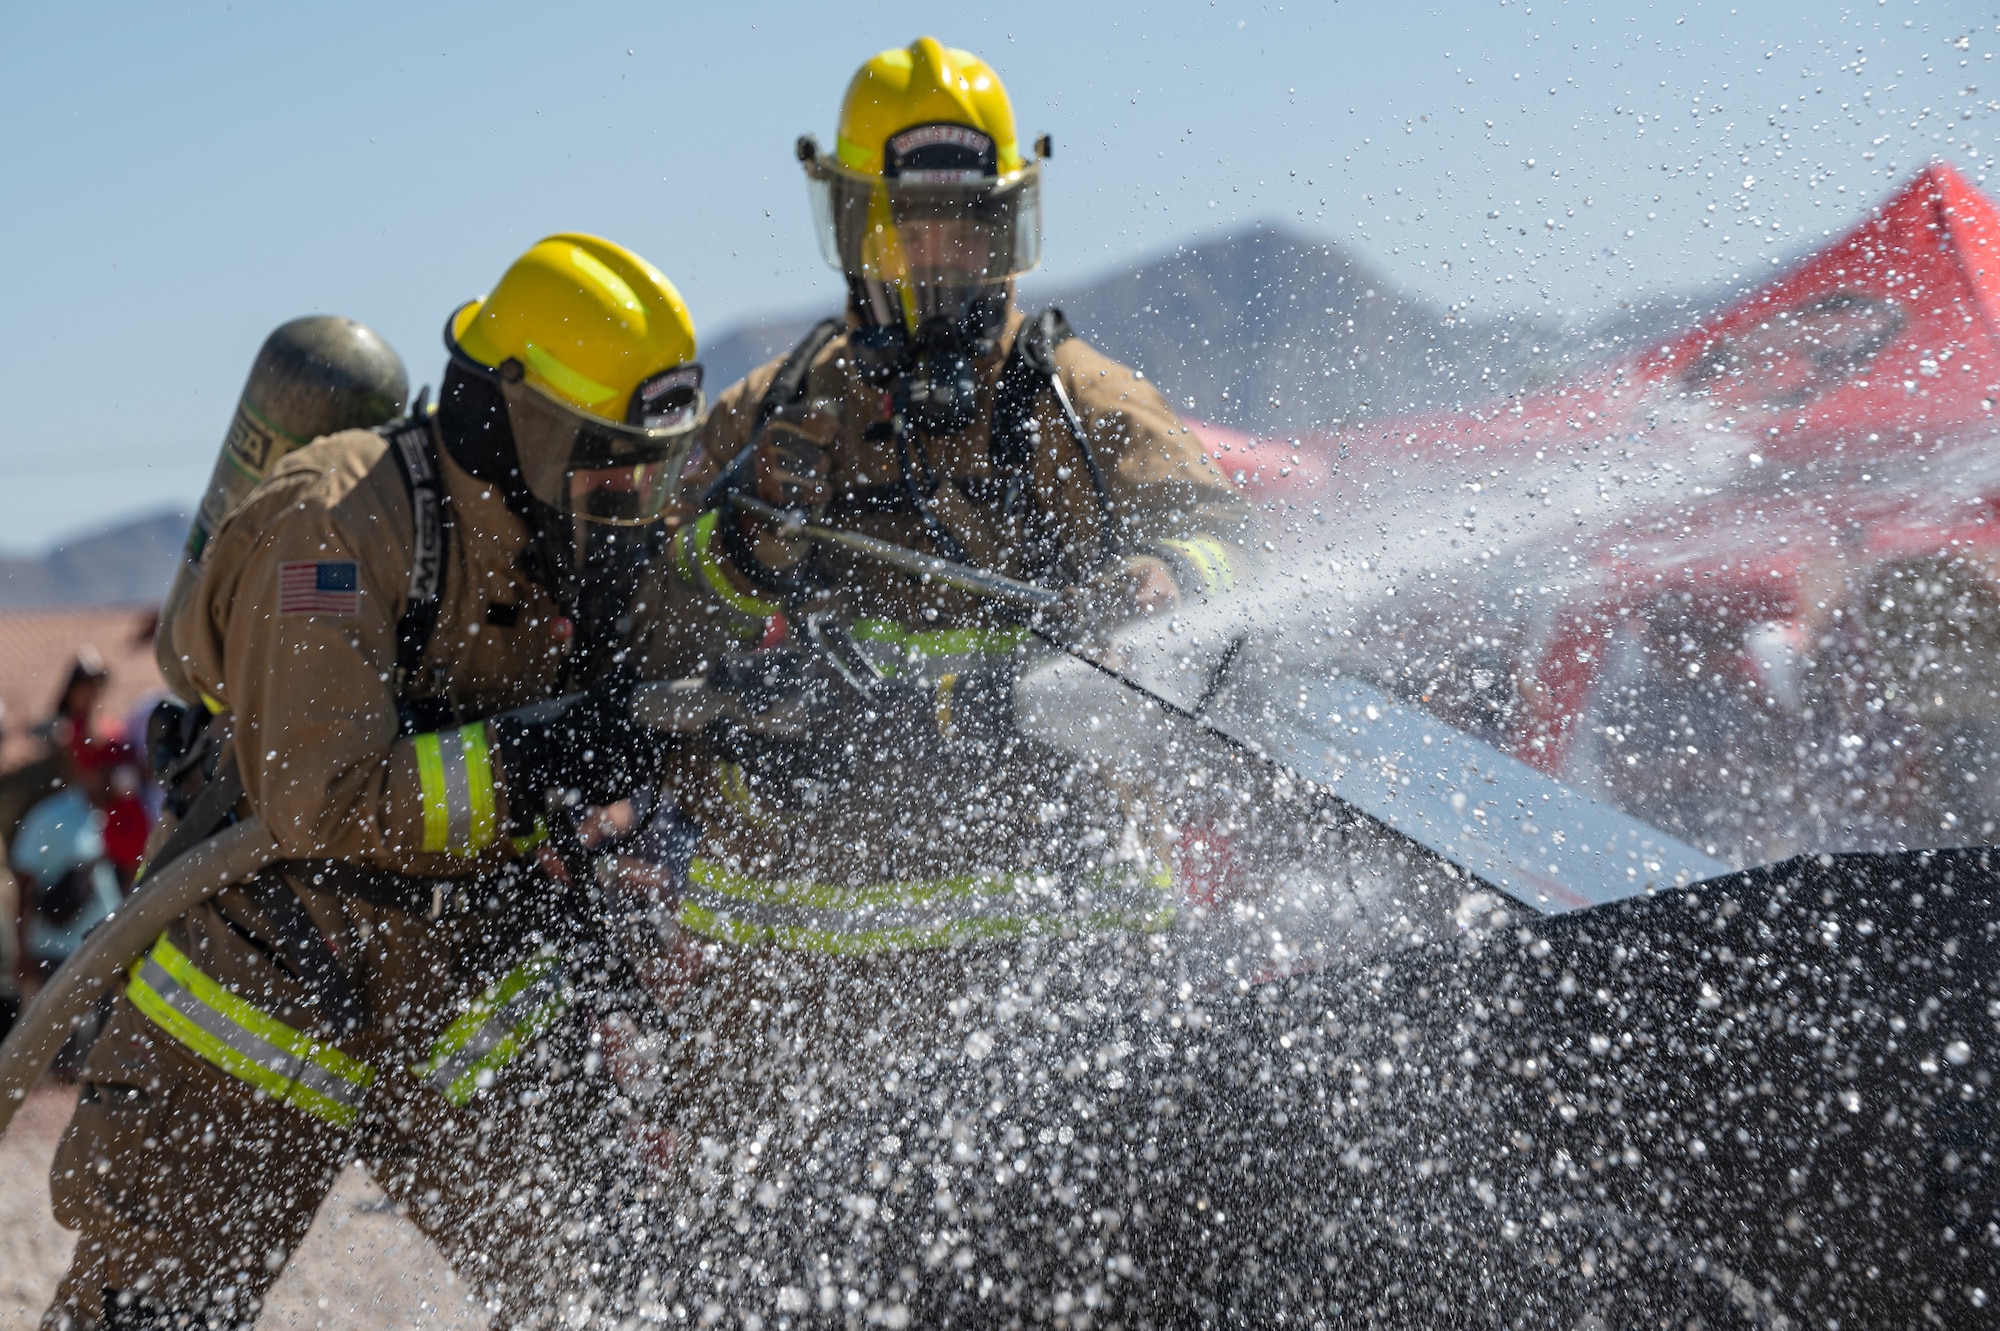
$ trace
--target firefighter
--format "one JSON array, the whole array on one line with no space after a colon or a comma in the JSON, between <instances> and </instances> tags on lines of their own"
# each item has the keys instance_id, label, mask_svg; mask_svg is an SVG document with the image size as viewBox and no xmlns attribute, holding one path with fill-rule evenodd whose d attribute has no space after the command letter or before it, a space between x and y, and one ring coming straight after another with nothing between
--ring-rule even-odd
<instances>
[{"instance_id":1,"label":"firefighter","mask_svg":"<svg viewBox=\"0 0 2000 1331\"><path fill-rule=\"evenodd\" d=\"M978 1023L1012 981L1109 956L1125 976L1161 975L1175 910L1166 786L1079 770L1011 725L1008 685L1045 633L1091 638L1113 624L1223 592L1243 570L1250 512L1151 382L1072 335L1059 313L1017 310L1013 282L1039 261L1041 164L1024 152L1006 90L985 62L928 37L870 58L848 86L833 152L799 141L823 255L847 279L847 314L718 396L690 474L706 479L698 516L678 527L663 612L683 664L722 702L699 742L676 747L669 784L702 831L678 921L704 947L709 972L677 1014L692 1033L671 1114L695 1187L720 1190L710 1202L689 1200L682 1217L732 1217L802 1187L833 1103L907 1076L916 1044ZM805 538L800 517L1061 591L1063 610L1040 619ZM748 514L735 495L788 511L790 520ZM781 1260L784 1244L769 1243L757 1260Z\"/></svg>"},{"instance_id":2,"label":"firefighter","mask_svg":"<svg viewBox=\"0 0 2000 1331\"><path fill-rule=\"evenodd\" d=\"M356 1158L438 1246L503 1326L551 1323L579 1287L606 1279L602 1256L547 1215L583 1203L615 1209L620 1177L592 1154L620 1144L588 1090L595 1061L569 1000L563 887L525 859L577 801L599 805L657 783L657 755L625 718L632 599L665 540L659 519L700 417L694 327L673 284L633 252L591 235L561 234L540 241L447 323L448 362L437 406L372 431L334 433L289 456L214 534L173 634L180 664L211 710L206 779L159 858L237 812L258 816L283 852L280 866L185 915L136 963L82 1072L82 1095L52 1167L56 1214L80 1239L45 1326L143 1328L248 1324L345 1163Z\"/></svg>"}]
</instances>

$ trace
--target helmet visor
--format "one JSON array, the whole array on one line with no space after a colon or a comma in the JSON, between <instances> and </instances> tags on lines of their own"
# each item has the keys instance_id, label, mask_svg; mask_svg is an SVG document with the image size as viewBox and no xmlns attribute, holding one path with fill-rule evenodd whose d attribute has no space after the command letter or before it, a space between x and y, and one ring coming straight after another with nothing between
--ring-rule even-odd
<instances>
[{"instance_id":1,"label":"helmet visor","mask_svg":"<svg viewBox=\"0 0 2000 1331\"><path fill-rule=\"evenodd\" d=\"M982 285L1004 281L1033 270L1039 264L1041 231L1039 167L1033 163L1006 177L976 176L968 179L961 172L910 172L894 180L850 171L822 158L804 164L821 248L826 263L847 276L910 285Z\"/></svg>"},{"instance_id":2,"label":"helmet visor","mask_svg":"<svg viewBox=\"0 0 2000 1331\"><path fill-rule=\"evenodd\" d=\"M525 379L500 380L523 480L534 497L563 513L587 521L623 525L643 525L658 520L666 510L695 441L702 408L699 366L682 366L649 380L633 395L633 423L617 423L578 411Z\"/></svg>"}]
</instances>

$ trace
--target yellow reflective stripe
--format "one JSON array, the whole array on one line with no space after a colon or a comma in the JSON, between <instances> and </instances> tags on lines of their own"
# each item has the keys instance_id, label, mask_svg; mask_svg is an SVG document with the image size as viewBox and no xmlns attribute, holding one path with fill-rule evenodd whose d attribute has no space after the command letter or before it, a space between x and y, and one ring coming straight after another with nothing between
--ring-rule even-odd
<instances>
[{"instance_id":1,"label":"yellow reflective stripe","mask_svg":"<svg viewBox=\"0 0 2000 1331\"><path fill-rule=\"evenodd\" d=\"M497 835L493 776L484 722L478 722L445 731L417 735L412 739L418 770L424 832L421 850L469 857L491 846Z\"/></svg>"},{"instance_id":2,"label":"yellow reflective stripe","mask_svg":"<svg viewBox=\"0 0 2000 1331\"><path fill-rule=\"evenodd\" d=\"M1097 912L1078 918L1047 915L953 921L934 926L855 931L771 924L747 920L684 900L677 915L678 924L699 936L739 946L763 946L835 956L858 956L885 952L934 949L972 942L1035 936L1058 936L1071 928L1090 934L1166 932L1172 928L1177 914L1171 906L1147 912Z\"/></svg>"},{"instance_id":3,"label":"yellow reflective stripe","mask_svg":"<svg viewBox=\"0 0 2000 1331\"><path fill-rule=\"evenodd\" d=\"M859 171L865 171L873 158L874 154L872 150L842 135L837 135L835 149L837 159L844 165Z\"/></svg>"},{"instance_id":4,"label":"yellow reflective stripe","mask_svg":"<svg viewBox=\"0 0 2000 1331\"><path fill-rule=\"evenodd\" d=\"M422 809L423 837L421 848L425 853L442 853L449 844L449 822L440 742L435 732L415 735L413 742L418 771Z\"/></svg>"},{"instance_id":5,"label":"yellow reflective stripe","mask_svg":"<svg viewBox=\"0 0 2000 1331\"><path fill-rule=\"evenodd\" d=\"M1186 538L1165 540L1160 543L1181 554L1202 578L1205 591L1227 590L1235 584L1230 560L1225 547L1219 540L1208 536L1196 536Z\"/></svg>"},{"instance_id":6,"label":"yellow reflective stripe","mask_svg":"<svg viewBox=\"0 0 2000 1331\"><path fill-rule=\"evenodd\" d=\"M712 593L737 612L760 622L777 613L781 608L777 602L766 601L739 591L730 581L719 557L710 548L720 515L718 510L710 510L694 524L692 542L693 554L705 584Z\"/></svg>"},{"instance_id":7,"label":"yellow reflective stripe","mask_svg":"<svg viewBox=\"0 0 2000 1331\"><path fill-rule=\"evenodd\" d=\"M935 694L934 709L935 718L940 735L950 736L954 733L951 699L952 690L958 680L957 672L947 671L940 676Z\"/></svg>"},{"instance_id":8,"label":"yellow reflective stripe","mask_svg":"<svg viewBox=\"0 0 2000 1331\"><path fill-rule=\"evenodd\" d=\"M1089 871L1072 895L1050 875L985 874L848 886L755 879L698 856L693 862L678 921L691 931L721 941L841 955L944 946L971 940L1082 930L1091 932L1160 931L1171 927L1175 916L1172 873L1162 868L1143 873Z\"/></svg>"},{"instance_id":9,"label":"yellow reflective stripe","mask_svg":"<svg viewBox=\"0 0 2000 1331\"><path fill-rule=\"evenodd\" d=\"M199 697L206 709L213 715L218 715L228 711L227 706L216 698L205 692L200 692Z\"/></svg>"},{"instance_id":10,"label":"yellow reflective stripe","mask_svg":"<svg viewBox=\"0 0 2000 1331\"><path fill-rule=\"evenodd\" d=\"M931 630L912 630L892 621L876 619L859 619L853 627L852 634L858 640L881 642L902 647L905 651L930 656L988 654L1003 655L1011 652L1029 640L1032 631L1025 627L1004 629L958 628Z\"/></svg>"},{"instance_id":11,"label":"yellow reflective stripe","mask_svg":"<svg viewBox=\"0 0 2000 1331\"><path fill-rule=\"evenodd\" d=\"M608 401L616 395L617 389L592 379L567 365L551 353L531 341L525 344L525 357L531 367L547 382L565 395L585 405L596 406Z\"/></svg>"},{"instance_id":12,"label":"yellow reflective stripe","mask_svg":"<svg viewBox=\"0 0 2000 1331\"><path fill-rule=\"evenodd\" d=\"M696 568L690 561L690 542L693 530L699 523L699 519L696 524L682 526L677 530L673 539L672 546L676 569L683 580L690 583L697 582Z\"/></svg>"},{"instance_id":13,"label":"yellow reflective stripe","mask_svg":"<svg viewBox=\"0 0 2000 1331\"><path fill-rule=\"evenodd\" d=\"M551 951L527 959L490 987L432 1043L428 1059L410 1070L418 1079L429 1083L454 1106L462 1107L493 1082L499 1071L550 1025L565 1006L558 960Z\"/></svg>"},{"instance_id":14,"label":"yellow reflective stripe","mask_svg":"<svg viewBox=\"0 0 2000 1331\"><path fill-rule=\"evenodd\" d=\"M520 836L510 836L509 840L516 854L524 856L548 840L548 832L545 820L539 817L527 834Z\"/></svg>"},{"instance_id":15,"label":"yellow reflective stripe","mask_svg":"<svg viewBox=\"0 0 2000 1331\"><path fill-rule=\"evenodd\" d=\"M1009 895L1036 881L1029 875L961 875L932 880L891 881L851 887L753 878L698 856L689 867L690 884L736 900L759 904L849 910L896 904L927 904L972 898Z\"/></svg>"},{"instance_id":16,"label":"yellow reflective stripe","mask_svg":"<svg viewBox=\"0 0 2000 1331\"><path fill-rule=\"evenodd\" d=\"M199 970L162 935L149 954L131 965L127 996L137 1009L187 1048L221 1070L269 1093L273 1098L341 1127L356 1120L361 1098L375 1077L372 1067L265 1014Z\"/></svg>"},{"instance_id":17,"label":"yellow reflective stripe","mask_svg":"<svg viewBox=\"0 0 2000 1331\"><path fill-rule=\"evenodd\" d=\"M467 849L469 853L478 853L494 843L498 832L495 799L495 785L485 722L477 722L460 727L460 746L464 759L470 807L470 821Z\"/></svg>"}]
</instances>

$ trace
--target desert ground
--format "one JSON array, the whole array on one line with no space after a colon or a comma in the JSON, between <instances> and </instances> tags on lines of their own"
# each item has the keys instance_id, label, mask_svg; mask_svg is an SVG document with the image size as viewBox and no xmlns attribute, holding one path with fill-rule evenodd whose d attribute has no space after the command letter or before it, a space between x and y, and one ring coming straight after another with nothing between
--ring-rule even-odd
<instances>
[{"instance_id":1,"label":"desert ground","mask_svg":"<svg viewBox=\"0 0 2000 1331\"><path fill-rule=\"evenodd\" d=\"M259 1328L310 1331L317 1328L421 1329L486 1327L487 1321L424 1237L394 1210L362 1172L351 1168L342 1178L290 1266L276 1286ZM0 1328L33 1328L69 1260L75 1237L55 1223L50 1211L46 1172L74 1096L74 1088L45 1086L35 1091L0 1144Z\"/></svg>"}]
</instances>

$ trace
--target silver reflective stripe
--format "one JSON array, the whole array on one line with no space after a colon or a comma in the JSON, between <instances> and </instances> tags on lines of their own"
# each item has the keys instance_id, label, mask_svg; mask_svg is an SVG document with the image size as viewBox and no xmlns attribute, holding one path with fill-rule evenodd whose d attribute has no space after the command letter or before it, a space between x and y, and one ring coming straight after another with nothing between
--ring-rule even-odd
<instances>
[{"instance_id":1,"label":"silver reflective stripe","mask_svg":"<svg viewBox=\"0 0 2000 1331\"><path fill-rule=\"evenodd\" d=\"M267 1041L210 1007L149 956L139 966L139 977L174 1012L199 1028L203 1033L286 1082L294 1082L350 1110L357 1109L368 1087L342 1078Z\"/></svg>"},{"instance_id":2,"label":"silver reflective stripe","mask_svg":"<svg viewBox=\"0 0 2000 1331\"><path fill-rule=\"evenodd\" d=\"M543 1024L540 1019L545 1009L563 1001L561 971L551 966L527 987L495 1009L480 1027L458 1048L437 1061L426 1073L425 1080L440 1092L449 1094L454 1085L508 1039L525 1030L533 1030Z\"/></svg>"},{"instance_id":3,"label":"silver reflective stripe","mask_svg":"<svg viewBox=\"0 0 2000 1331\"><path fill-rule=\"evenodd\" d=\"M449 836L448 845L455 847L469 845L471 840L472 806L462 733L457 727L437 732Z\"/></svg>"}]
</instances>

